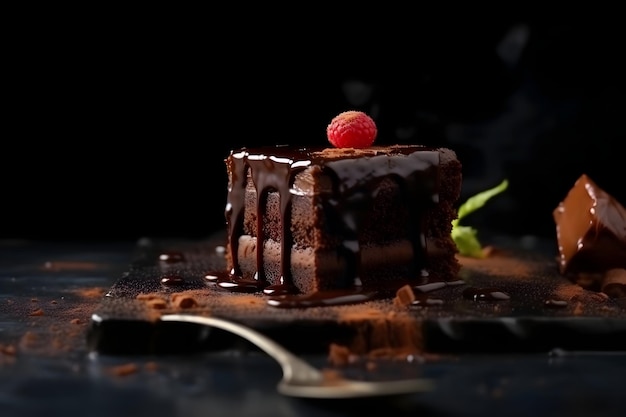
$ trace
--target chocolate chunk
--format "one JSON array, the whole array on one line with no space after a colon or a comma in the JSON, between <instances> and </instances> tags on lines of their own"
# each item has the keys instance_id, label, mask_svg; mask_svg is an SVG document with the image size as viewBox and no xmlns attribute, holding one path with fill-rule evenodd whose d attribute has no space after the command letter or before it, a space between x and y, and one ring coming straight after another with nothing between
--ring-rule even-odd
<instances>
[{"instance_id":1,"label":"chocolate chunk","mask_svg":"<svg viewBox=\"0 0 626 417\"><path fill-rule=\"evenodd\" d=\"M564 274L574 274L584 272L601 272L616 268L626 268L626 210L616 199L596 185L587 175L583 174L575 183L564 199L553 212L553 217L555 221L559 255L559 271Z\"/></svg>"}]
</instances>

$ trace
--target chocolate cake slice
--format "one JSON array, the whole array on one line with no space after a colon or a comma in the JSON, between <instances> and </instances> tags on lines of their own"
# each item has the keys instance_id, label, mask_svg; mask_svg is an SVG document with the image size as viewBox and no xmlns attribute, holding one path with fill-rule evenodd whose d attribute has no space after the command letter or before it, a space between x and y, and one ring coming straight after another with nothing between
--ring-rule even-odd
<instances>
[{"instance_id":1,"label":"chocolate cake slice","mask_svg":"<svg viewBox=\"0 0 626 417\"><path fill-rule=\"evenodd\" d=\"M458 215L455 206L460 194L462 181L461 164L451 149L420 146L396 145L387 147L349 148L311 148L279 147L233 150L225 160L229 179L226 211L227 229L226 262L232 281L222 286L232 288L255 287L269 294L303 294L345 289L379 289L383 286L400 286L409 280L416 284L437 281L455 280L460 267L455 256L458 251L450 236L452 220Z\"/></svg>"}]
</instances>

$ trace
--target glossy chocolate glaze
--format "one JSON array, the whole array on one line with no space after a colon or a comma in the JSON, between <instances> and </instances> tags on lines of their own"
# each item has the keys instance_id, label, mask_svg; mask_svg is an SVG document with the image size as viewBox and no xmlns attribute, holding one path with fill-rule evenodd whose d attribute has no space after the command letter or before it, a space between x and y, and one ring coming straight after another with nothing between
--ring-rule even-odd
<instances>
[{"instance_id":1,"label":"glossy chocolate glaze","mask_svg":"<svg viewBox=\"0 0 626 417\"><path fill-rule=\"evenodd\" d=\"M378 184L385 178L391 178L398 183L404 203L414 215L407 226L414 254L414 276L428 276L428 263L425 238L422 228L422 214L426 208L438 201L439 171L439 153L436 149L419 146L394 146L385 148L370 148L353 153L347 151L310 148L278 147L233 151L226 161L230 178L227 203L225 212L230 254L233 264L229 279L218 279L218 285L236 291L244 289L263 291L269 295L280 296L273 301L276 306L297 304L301 306L325 304L331 302L371 299L374 295L360 292L360 246L358 238L362 226L361 215L373 201ZM323 301L318 295L288 299L288 295L296 292L290 273L290 257L292 244L290 211L291 195L296 174L311 166L319 166L332 181L332 189L328 197L322 200L325 215L334 229L339 232L341 240L337 255L345 261L346 268L342 277L332 286L339 291L329 292ZM263 245L257 245L256 252L257 271L253 280L243 280L238 258L238 238L243 232L243 220L245 201L245 193L248 171L252 178L257 194L257 242L265 242L262 221L268 193L271 189L278 192L280 198L281 234L281 283L269 286L264 273Z\"/></svg>"},{"instance_id":2,"label":"glossy chocolate glaze","mask_svg":"<svg viewBox=\"0 0 626 417\"><path fill-rule=\"evenodd\" d=\"M463 297L470 300L477 301L485 301L506 300L510 299L510 295L498 288L492 287L467 287L462 293Z\"/></svg>"},{"instance_id":3,"label":"glossy chocolate glaze","mask_svg":"<svg viewBox=\"0 0 626 417\"><path fill-rule=\"evenodd\" d=\"M160 281L162 285L169 286L178 286L182 285L185 281L186 280L182 277L177 275L167 275L162 277Z\"/></svg>"},{"instance_id":4,"label":"glossy chocolate glaze","mask_svg":"<svg viewBox=\"0 0 626 417\"><path fill-rule=\"evenodd\" d=\"M552 213L555 221L559 255L558 259L560 272L564 274L574 274L582 272L601 272L614 268L626 268L626 209L610 195L595 184L588 176L583 174L576 182L565 198Z\"/></svg>"}]
</instances>

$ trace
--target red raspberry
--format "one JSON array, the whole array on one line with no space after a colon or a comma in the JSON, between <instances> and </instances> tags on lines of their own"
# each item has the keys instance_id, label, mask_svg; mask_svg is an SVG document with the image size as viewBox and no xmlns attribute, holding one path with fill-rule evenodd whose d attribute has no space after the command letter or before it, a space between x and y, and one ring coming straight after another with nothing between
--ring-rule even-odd
<instances>
[{"instance_id":1,"label":"red raspberry","mask_svg":"<svg viewBox=\"0 0 626 417\"><path fill-rule=\"evenodd\" d=\"M334 147L341 148L366 148L372 146L377 134L377 128L373 119L365 113L360 111L347 111L341 113L333 118L326 129L328 140Z\"/></svg>"}]
</instances>

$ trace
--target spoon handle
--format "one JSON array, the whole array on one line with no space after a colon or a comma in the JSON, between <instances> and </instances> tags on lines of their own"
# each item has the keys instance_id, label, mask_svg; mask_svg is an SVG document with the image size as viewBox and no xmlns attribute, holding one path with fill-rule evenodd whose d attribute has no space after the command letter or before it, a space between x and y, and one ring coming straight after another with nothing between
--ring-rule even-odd
<instances>
[{"instance_id":1,"label":"spoon handle","mask_svg":"<svg viewBox=\"0 0 626 417\"><path fill-rule=\"evenodd\" d=\"M257 331L246 326L232 321L210 316L200 316L184 314L167 314L160 317L161 321L171 321L193 323L204 325L221 329L237 335L247 340L255 345L277 361L281 367L285 380L290 380L297 375L297 379L321 380L323 377L320 371L303 361L270 338Z\"/></svg>"}]
</instances>

